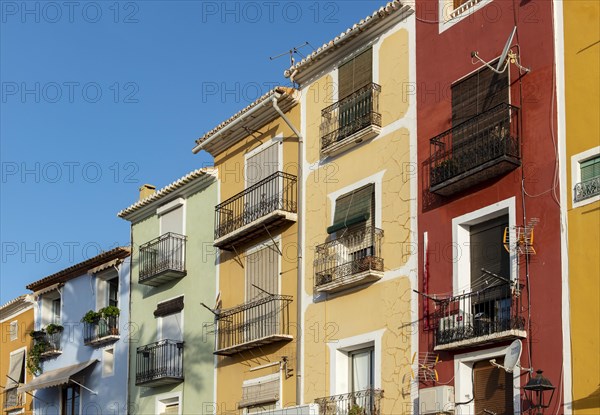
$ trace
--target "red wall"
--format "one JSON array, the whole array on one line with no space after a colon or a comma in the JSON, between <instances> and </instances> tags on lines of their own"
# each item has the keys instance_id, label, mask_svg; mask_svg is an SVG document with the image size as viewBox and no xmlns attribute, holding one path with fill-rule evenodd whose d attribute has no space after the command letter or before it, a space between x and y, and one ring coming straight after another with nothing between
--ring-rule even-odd
<instances>
[{"instance_id":1,"label":"red wall","mask_svg":"<svg viewBox=\"0 0 600 415\"><path fill-rule=\"evenodd\" d=\"M554 55L552 6L550 1L516 1L496 0L440 34L439 30L437 10L438 0L416 1L417 50L417 101L419 178L428 178L429 139L451 127L451 83L479 68L480 64L472 64L471 51L476 50L484 60L491 60L499 56L516 20L518 29L514 42L520 45L521 64L532 71L518 79L518 68L510 66L511 104L520 107L521 124L522 166L501 177L466 190L449 198L431 197L426 179L420 179L419 218L419 243L423 248L423 233L427 231L430 250L427 293L432 294L452 291L453 260L447 247L452 243L451 223L453 218L514 196L517 209L516 224L522 226L524 201L528 221L534 217L540 218L535 230L535 248L539 254L531 257L530 275L531 315L532 330L524 344L521 366L544 370L544 375L557 387L552 406L562 400L559 390L562 364L561 271L559 205L554 199L560 200L556 174L557 162L553 139L557 141L554 95ZM440 353L441 364L437 366L440 382L446 382L454 376L452 353ZM427 331L420 325L420 352L434 351L433 331ZM424 269L420 266L419 273L420 289L423 289ZM526 283L525 270L523 265L519 271L521 282ZM521 182L524 175L527 195L523 200ZM532 344L532 363L528 357L529 339ZM423 317L423 296L420 300L420 317ZM527 319L527 304L525 300L523 314ZM524 375L521 380L522 387L529 379ZM486 347L509 345L509 341ZM423 264L423 249L420 249L420 264ZM434 386L421 383L420 387ZM428 307L433 311L433 302Z\"/></svg>"}]
</instances>

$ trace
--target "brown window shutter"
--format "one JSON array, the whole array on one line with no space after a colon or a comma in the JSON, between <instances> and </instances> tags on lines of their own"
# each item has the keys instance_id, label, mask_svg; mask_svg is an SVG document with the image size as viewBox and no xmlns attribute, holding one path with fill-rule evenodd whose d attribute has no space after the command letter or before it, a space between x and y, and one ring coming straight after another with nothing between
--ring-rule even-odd
<instances>
[{"instance_id":1,"label":"brown window shutter","mask_svg":"<svg viewBox=\"0 0 600 415\"><path fill-rule=\"evenodd\" d=\"M339 100L343 99L361 87L366 85L372 82L372 48L370 48L351 60L345 63L338 68L338 96Z\"/></svg>"},{"instance_id":2,"label":"brown window shutter","mask_svg":"<svg viewBox=\"0 0 600 415\"><path fill-rule=\"evenodd\" d=\"M160 303L158 304L156 309L154 312L154 317L161 317L172 314L180 312L184 307L184 298L185 297L181 296L174 299Z\"/></svg>"},{"instance_id":3,"label":"brown window shutter","mask_svg":"<svg viewBox=\"0 0 600 415\"><path fill-rule=\"evenodd\" d=\"M486 410L490 411L499 415L513 415L513 383L512 374L491 365L488 360L475 363L473 367L474 375L474 395L475 413L479 414ZM503 359L496 359L498 364L503 365Z\"/></svg>"},{"instance_id":4,"label":"brown window shutter","mask_svg":"<svg viewBox=\"0 0 600 415\"><path fill-rule=\"evenodd\" d=\"M506 278L510 278L510 257L503 245L503 236L505 228L508 226L508 216L502 216L470 227L470 245L471 267L471 281L478 279L482 274L482 268Z\"/></svg>"},{"instance_id":5,"label":"brown window shutter","mask_svg":"<svg viewBox=\"0 0 600 415\"><path fill-rule=\"evenodd\" d=\"M452 94L452 123L453 127L471 118L500 104L509 102L509 88L508 69L500 75L485 67L469 76L453 84L451 88ZM492 67L496 64L492 62Z\"/></svg>"}]
</instances>

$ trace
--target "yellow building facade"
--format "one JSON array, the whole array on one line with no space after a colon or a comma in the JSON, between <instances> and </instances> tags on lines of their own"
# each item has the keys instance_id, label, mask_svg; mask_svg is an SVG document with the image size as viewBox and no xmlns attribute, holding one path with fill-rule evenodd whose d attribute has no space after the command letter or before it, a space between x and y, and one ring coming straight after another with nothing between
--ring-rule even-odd
<instances>
[{"instance_id":1,"label":"yellow building facade","mask_svg":"<svg viewBox=\"0 0 600 415\"><path fill-rule=\"evenodd\" d=\"M219 204L215 208L215 241L218 284L214 309L215 323L207 329L215 331L215 413L245 413L282 408L296 403L297 282L298 278L298 222L297 167L299 139L290 126L299 125L298 92L289 88L276 88L198 140L194 151L207 150L213 157L219 180Z\"/></svg>"},{"instance_id":2,"label":"yellow building facade","mask_svg":"<svg viewBox=\"0 0 600 415\"><path fill-rule=\"evenodd\" d=\"M600 332L598 328L600 324L600 171L600 75L600 3L592 0L567 0L561 3L563 16L564 44L565 140L565 171L568 247L568 267L570 299L570 336L572 380L572 411L578 414L596 414L600 412Z\"/></svg>"},{"instance_id":3,"label":"yellow building facade","mask_svg":"<svg viewBox=\"0 0 600 415\"><path fill-rule=\"evenodd\" d=\"M303 277L300 303L304 336L301 347L302 393L300 400L303 404L317 403L321 414L391 414L412 413L416 399L417 384L413 381L411 364L416 361L418 326L416 289L417 285L417 207L415 38L413 10L399 2L391 2L286 71L286 76L298 83L301 94L301 122L305 146L303 153L302 216Z\"/></svg>"},{"instance_id":4,"label":"yellow building facade","mask_svg":"<svg viewBox=\"0 0 600 415\"><path fill-rule=\"evenodd\" d=\"M34 329L34 317L33 302L30 296L23 295L0 307L0 331L2 335L0 343L0 389L3 414L7 415L18 414L31 414L33 409L33 399L31 395L17 392L17 387L32 379L33 375L28 371L26 363L31 344L31 338L28 333Z\"/></svg>"}]
</instances>

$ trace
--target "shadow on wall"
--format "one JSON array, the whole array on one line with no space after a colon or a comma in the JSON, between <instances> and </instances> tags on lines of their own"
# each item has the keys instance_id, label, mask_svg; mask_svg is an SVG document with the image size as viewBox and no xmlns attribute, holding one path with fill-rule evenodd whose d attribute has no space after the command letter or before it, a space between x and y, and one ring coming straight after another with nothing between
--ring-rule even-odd
<instances>
[{"instance_id":1,"label":"shadow on wall","mask_svg":"<svg viewBox=\"0 0 600 415\"><path fill-rule=\"evenodd\" d=\"M571 403L572 409L576 410L593 409L599 409L600 413L600 385L593 393L586 397L581 399L576 400Z\"/></svg>"}]
</instances>

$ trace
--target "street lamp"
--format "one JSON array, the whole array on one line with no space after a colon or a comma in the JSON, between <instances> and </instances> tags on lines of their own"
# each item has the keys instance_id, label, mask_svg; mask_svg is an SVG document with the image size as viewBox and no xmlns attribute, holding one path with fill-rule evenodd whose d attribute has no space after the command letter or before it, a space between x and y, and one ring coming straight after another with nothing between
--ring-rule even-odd
<instances>
[{"instance_id":1,"label":"street lamp","mask_svg":"<svg viewBox=\"0 0 600 415\"><path fill-rule=\"evenodd\" d=\"M543 370L536 370L537 375L528 381L524 388L529 394L529 399L532 405L530 410L538 409L537 415L541 415L544 409L548 408L553 397L556 387L552 385L548 379L542 376ZM545 398L545 392L551 391L550 398Z\"/></svg>"}]
</instances>

